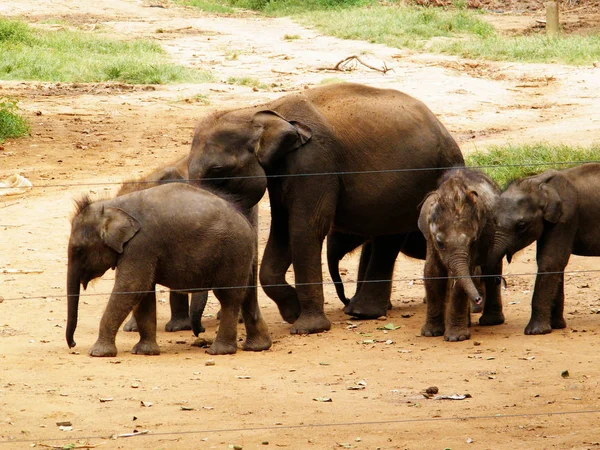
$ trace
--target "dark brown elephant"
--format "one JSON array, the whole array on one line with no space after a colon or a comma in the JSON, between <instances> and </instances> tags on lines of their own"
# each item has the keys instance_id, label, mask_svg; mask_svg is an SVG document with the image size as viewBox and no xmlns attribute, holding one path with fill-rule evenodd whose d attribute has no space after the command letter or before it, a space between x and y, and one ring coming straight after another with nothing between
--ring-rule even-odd
<instances>
[{"instance_id":1,"label":"dark brown elephant","mask_svg":"<svg viewBox=\"0 0 600 450\"><path fill-rule=\"evenodd\" d=\"M321 252L323 241L330 230L363 236L369 239L372 246L363 286L344 310L350 315L371 318L386 314L391 292L391 281L375 283L370 281L391 279L395 259L407 236L417 230L418 206L427 192L435 188L443 169L464 164L459 147L444 127L423 103L395 90L379 89L357 84L344 83L319 87L288 95L264 105L215 113L200 122L194 135L188 168L190 177L212 184L238 184L240 195L246 196L242 184L249 187L267 179L271 211L271 228L260 271L260 279L264 290L276 303L283 318L292 324L291 333L313 333L330 329L330 323L323 311L324 298L322 285ZM284 277L290 264L294 267L296 287L290 286Z\"/></svg>"},{"instance_id":2,"label":"dark brown elephant","mask_svg":"<svg viewBox=\"0 0 600 450\"><path fill-rule=\"evenodd\" d=\"M268 349L271 345L267 325L262 318L255 296L247 294L251 280L256 248L256 233L251 224L233 204L205 190L181 183L175 183L151 188L110 199L92 202L87 198L78 202L76 214L73 218L68 250L68 316L66 337L69 347L76 346L73 337L77 323L80 283L85 289L90 280L101 276L110 268L117 270L113 292L101 320L98 339L88 352L93 356L116 356L115 337L119 327L133 309L141 340L133 347L133 354L160 354L156 338L156 312L155 285L160 284L174 290L201 289L212 289L221 304L221 320L217 336L208 352L212 354L227 354L237 352L237 320L241 307L247 334L243 349L257 351Z\"/></svg>"},{"instance_id":3,"label":"dark brown elephant","mask_svg":"<svg viewBox=\"0 0 600 450\"><path fill-rule=\"evenodd\" d=\"M469 298L475 304L483 303L483 295L477 290L473 278L479 265L485 286L485 301L479 325L494 325L504 323L501 299L501 286L502 259L490 260L489 255L494 243L494 217L493 210L501 192L495 183L481 172L465 169L457 169L446 173L437 190L428 195L421 209L418 224L427 241L427 256L424 273L427 302L427 318L421 332L424 336L443 336L446 341L462 341L470 338Z\"/></svg>"},{"instance_id":4,"label":"dark brown elephant","mask_svg":"<svg viewBox=\"0 0 600 450\"><path fill-rule=\"evenodd\" d=\"M509 263L516 252L537 241L536 255L538 272L533 293L531 318L524 332L529 335L550 333L552 329L561 329L567 326L563 316L564 304L564 270L571 254L586 256L600 256L600 228L598 224L600 217L600 164L590 163L560 171L550 170L538 175L513 182L501 195L495 212L496 234L493 252L495 257L506 256Z\"/></svg>"}]
</instances>

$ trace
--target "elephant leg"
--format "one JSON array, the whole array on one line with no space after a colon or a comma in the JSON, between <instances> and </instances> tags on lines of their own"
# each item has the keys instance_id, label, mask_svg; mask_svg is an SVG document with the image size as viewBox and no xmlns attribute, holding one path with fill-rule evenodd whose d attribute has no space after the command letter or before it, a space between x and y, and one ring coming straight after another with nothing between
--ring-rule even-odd
<instances>
[{"instance_id":1,"label":"elephant leg","mask_svg":"<svg viewBox=\"0 0 600 450\"><path fill-rule=\"evenodd\" d=\"M170 294L170 303L171 317L165 326L165 331L169 332L173 332L192 329L190 321L190 316L188 304L188 293L175 292L171 291Z\"/></svg>"},{"instance_id":2,"label":"elephant leg","mask_svg":"<svg viewBox=\"0 0 600 450\"><path fill-rule=\"evenodd\" d=\"M344 308L344 312L349 315L365 319L373 319L387 314L387 311L390 307L390 302L393 272L395 261L402 245L403 236L397 235L392 236L381 236L373 238L371 255L363 283L359 286L357 295L351 299L350 303Z\"/></svg>"},{"instance_id":3,"label":"elephant leg","mask_svg":"<svg viewBox=\"0 0 600 450\"><path fill-rule=\"evenodd\" d=\"M274 205L271 206L272 218L270 232L260 268L260 281L264 291L277 305L281 315L284 320L289 323L294 323L300 315L300 309L301 309L296 290L288 284L285 277L286 273L292 262L292 258L289 240L287 214Z\"/></svg>"},{"instance_id":4,"label":"elephant leg","mask_svg":"<svg viewBox=\"0 0 600 450\"><path fill-rule=\"evenodd\" d=\"M505 319L502 309L501 293L502 261L492 266L482 266L482 275L484 275L483 283L485 287L485 291L483 313L479 320L479 325L484 326L498 325L504 323Z\"/></svg>"},{"instance_id":5,"label":"elephant leg","mask_svg":"<svg viewBox=\"0 0 600 450\"><path fill-rule=\"evenodd\" d=\"M88 352L92 356L117 356L117 349L115 343L115 338L119 328L127 316L140 301L142 296L135 294L119 294L122 292L131 292L149 290L154 288L143 284L132 284L121 281L121 277L126 278L125 274L120 274L115 282L114 288L100 322L98 338Z\"/></svg>"},{"instance_id":6,"label":"elephant leg","mask_svg":"<svg viewBox=\"0 0 600 450\"><path fill-rule=\"evenodd\" d=\"M262 316L258 302L258 292L255 284L257 267L254 264L249 284L251 287L246 290L245 298L242 304L242 311L243 321L245 325L246 333L246 339L242 349L248 351L261 351L269 349L272 344L267 325Z\"/></svg>"},{"instance_id":7,"label":"elephant leg","mask_svg":"<svg viewBox=\"0 0 600 450\"><path fill-rule=\"evenodd\" d=\"M454 283L454 285L450 292L450 298L446 306L446 314L444 340L454 342L466 340L470 338L469 321L470 323L469 308L469 301L466 294L462 288L460 288L458 283Z\"/></svg>"},{"instance_id":8,"label":"elephant leg","mask_svg":"<svg viewBox=\"0 0 600 450\"><path fill-rule=\"evenodd\" d=\"M558 291L554 300L551 313L551 329L562 329L566 328L566 322L564 318L564 273L560 273L560 281L558 287Z\"/></svg>"},{"instance_id":9,"label":"elephant leg","mask_svg":"<svg viewBox=\"0 0 600 450\"><path fill-rule=\"evenodd\" d=\"M156 313L156 297L155 292L144 294L142 299L134 310L134 316L138 325L138 329L140 336L140 340L132 349L132 354L155 355L159 355L160 351L156 339L156 330L157 326Z\"/></svg>"},{"instance_id":10,"label":"elephant leg","mask_svg":"<svg viewBox=\"0 0 600 450\"><path fill-rule=\"evenodd\" d=\"M202 316L206 306L208 298L208 291L203 291L201 292L194 292L191 294L190 313L190 317L189 317L194 335L197 336L201 333L206 331L202 324Z\"/></svg>"},{"instance_id":11,"label":"elephant leg","mask_svg":"<svg viewBox=\"0 0 600 450\"><path fill-rule=\"evenodd\" d=\"M449 280L447 278L448 274L447 270L439 260L437 256L436 250L430 247L428 250L432 256L426 260L424 271L424 282L427 300L426 305L426 321L421 330L421 334L427 337L440 336L444 334L445 330L445 306Z\"/></svg>"},{"instance_id":12,"label":"elephant leg","mask_svg":"<svg viewBox=\"0 0 600 450\"><path fill-rule=\"evenodd\" d=\"M563 314L564 304L564 271L570 256L570 249L565 249L566 245L561 243L573 241L574 230L566 230L557 225L552 232L545 232L538 241L537 251L538 273L536 278L532 301L532 312L530 320L525 329L525 335L547 334L551 332L554 324L558 328L564 328L566 324Z\"/></svg>"},{"instance_id":13,"label":"elephant leg","mask_svg":"<svg viewBox=\"0 0 600 450\"><path fill-rule=\"evenodd\" d=\"M346 297L343 283L339 271L339 262L345 255L351 252L363 243L367 238L357 235L346 234L336 231L330 231L327 237L327 252L328 268L338 296L345 306L350 302Z\"/></svg>"},{"instance_id":14,"label":"elephant leg","mask_svg":"<svg viewBox=\"0 0 600 450\"><path fill-rule=\"evenodd\" d=\"M365 284L364 281L366 277L367 271L373 252L373 242L369 241L364 243L361 251L361 255L359 260L359 264L357 276L357 283L355 293L353 298L358 296L361 289ZM353 300L350 298L349 303Z\"/></svg>"},{"instance_id":15,"label":"elephant leg","mask_svg":"<svg viewBox=\"0 0 600 450\"><path fill-rule=\"evenodd\" d=\"M221 306L221 315L220 322L215 340L211 346L206 352L213 355L222 354L234 354L237 350L237 323L241 304L244 300L244 289L219 289L212 291L220 302Z\"/></svg>"}]
</instances>

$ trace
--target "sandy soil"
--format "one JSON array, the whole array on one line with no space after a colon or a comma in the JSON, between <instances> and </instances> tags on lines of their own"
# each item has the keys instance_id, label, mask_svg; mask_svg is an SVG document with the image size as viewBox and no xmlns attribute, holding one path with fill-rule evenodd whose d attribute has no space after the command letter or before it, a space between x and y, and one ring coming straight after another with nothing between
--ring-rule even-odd
<instances>
[{"instance_id":1,"label":"sandy soil","mask_svg":"<svg viewBox=\"0 0 600 450\"><path fill-rule=\"evenodd\" d=\"M535 64L493 63L414 53L356 41L341 41L298 26L288 19L265 19L250 15L234 18L216 17L177 7L161 8L130 0L51 0L47 1L3 0L0 15L19 17L48 28L47 18L62 18L67 26L131 38L158 39L179 63L211 70L220 81L232 76L250 76L271 87L257 90L224 84L157 86L0 82L0 96L16 96L32 123L32 137L8 142L0 146L0 179L18 171L36 186L24 196L0 199L0 296L0 449L72 445L108 448L303 448L326 449L597 448L600 443L597 418L600 407L598 344L600 293L595 272L567 275L566 329L544 336L524 336L533 281L536 268L533 247L523 251L506 270L508 286L504 294L506 324L493 328L474 327L471 341L456 344L418 335L424 319L422 264L400 257L396 268L392 311L384 321L351 321L344 315L331 285L326 285L326 311L334 324L330 332L308 336L291 336L272 302L261 292L260 301L274 341L270 352L210 357L193 344L192 332L159 333L160 357L143 357L130 354L137 335L120 332L117 339L118 357L98 360L85 355L97 336L97 327L115 276L111 272L91 287L81 303L76 352L68 349L64 339L66 312L65 298L66 248L73 197L85 192L108 196L119 182L187 154L196 120L213 109L257 103L334 78L400 89L426 102L454 134L465 152L495 144L543 140L588 145L600 137L600 68ZM362 66L346 72L323 70L356 53L373 65L395 67L385 75ZM427 400L421 392L435 385L441 394L471 394L464 400ZM596 270L597 259L572 257L568 271ZM206 321L208 338L215 335L217 303L211 298ZM264 247L269 223L268 202L262 200L260 244ZM357 255L342 262L346 281L355 281ZM165 293L159 295L159 329L169 318ZM111 439L115 435L145 431L149 434ZM59 429L59 422L71 422L72 429ZM391 323L401 328L393 330L380 329ZM286 34L301 38L289 41Z\"/></svg>"}]
</instances>

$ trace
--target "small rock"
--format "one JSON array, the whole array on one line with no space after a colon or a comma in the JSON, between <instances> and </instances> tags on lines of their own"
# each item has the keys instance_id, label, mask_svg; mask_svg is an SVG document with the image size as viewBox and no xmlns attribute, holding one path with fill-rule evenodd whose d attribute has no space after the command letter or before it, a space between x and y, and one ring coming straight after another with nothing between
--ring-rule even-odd
<instances>
[{"instance_id":1,"label":"small rock","mask_svg":"<svg viewBox=\"0 0 600 450\"><path fill-rule=\"evenodd\" d=\"M269 441L262 441L261 444L264 445L269 445Z\"/></svg>"},{"instance_id":2,"label":"small rock","mask_svg":"<svg viewBox=\"0 0 600 450\"><path fill-rule=\"evenodd\" d=\"M101 398L98 400L102 403L107 402L109 402L113 401L113 398Z\"/></svg>"},{"instance_id":3,"label":"small rock","mask_svg":"<svg viewBox=\"0 0 600 450\"><path fill-rule=\"evenodd\" d=\"M215 364L215 360L209 360L205 361L205 366L214 366Z\"/></svg>"},{"instance_id":4,"label":"small rock","mask_svg":"<svg viewBox=\"0 0 600 450\"><path fill-rule=\"evenodd\" d=\"M569 378L570 376L569 371L567 370L565 370L561 372L561 377L564 378Z\"/></svg>"},{"instance_id":5,"label":"small rock","mask_svg":"<svg viewBox=\"0 0 600 450\"><path fill-rule=\"evenodd\" d=\"M478 341L474 341L473 344L475 346L480 346L481 344L482 343Z\"/></svg>"},{"instance_id":6,"label":"small rock","mask_svg":"<svg viewBox=\"0 0 600 450\"><path fill-rule=\"evenodd\" d=\"M130 385L132 386L130 387L135 389L139 388L140 385L137 383L133 383Z\"/></svg>"},{"instance_id":7,"label":"small rock","mask_svg":"<svg viewBox=\"0 0 600 450\"><path fill-rule=\"evenodd\" d=\"M328 397L316 397L318 398L313 398L314 401L321 402L332 402L332 399Z\"/></svg>"},{"instance_id":8,"label":"small rock","mask_svg":"<svg viewBox=\"0 0 600 450\"><path fill-rule=\"evenodd\" d=\"M153 403L148 401L142 401L140 402L141 406L146 407L151 407Z\"/></svg>"},{"instance_id":9,"label":"small rock","mask_svg":"<svg viewBox=\"0 0 600 450\"><path fill-rule=\"evenodd\" d=\"M72 426L72 422L70 421L60 421L55 423L57 424L56 425L60 427L67 427Z\"/></svg>"},{"instance_id":10,"label":"small rock","mask_svg":"<svg viewBox=\"0 0 600 450\"><path fill-rule=\"evenodd\" d=\"M432 387L428 387L425 392L429 395L437 395L439 392L439 388L436 386L430 386Z\"/></svg>"}]
</instances>

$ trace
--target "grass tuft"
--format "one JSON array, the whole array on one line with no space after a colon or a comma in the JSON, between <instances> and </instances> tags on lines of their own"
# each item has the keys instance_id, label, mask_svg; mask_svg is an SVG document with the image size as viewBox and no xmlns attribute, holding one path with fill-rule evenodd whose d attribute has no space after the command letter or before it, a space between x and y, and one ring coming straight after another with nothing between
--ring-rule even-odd
<instances>
[{"instance_id":1,"label":"grass tuft","mask_svg":"<svg viewBox=\"0 0 600 450\"><path fill-rule=\"evenodd\" d=\"M269 89L269 86L257 79L250 77L229 77L226 81L227 84L235 85L239 85L246 86L258 89Z\"/></svg>"},{"instance_id":2,"label":"grass tuft","mask_svg":"<svg viewBox=\"0 0 600 450\"><path fill-rule=\"evenodd\" d=\"M600 144L595 144L589 147L583 147L563 145L554 145L546 143L533 143L535 144L498 146L493 146L489 150L467 154L465 158L465 164L470 167L479 167L502 187L506 187L511 181L540 173L550 169L562 169L575 166L585 162L600 162Z\"/></svg>"},{"instance_id":3,"label":"grass tuft","mask_svg":"<svg viewBox=\"0 0 600 450\"><path fill-rule=\"evenodd\" d=\"M15 138L30 134L30 128L26 121L18 112L17 102L15 100L4 98L0 98L0 143L9 138Z\"/></svg>"},{"instance_id":4,"label":"grass tuft","mask_svg":"<svg viewBox=\"0 0 600 450\"><path fill-rule=\"evenodd\" d=\"M0 19L0 79L35 80L57 82L92 82L115 81L136 84L157 84L183 82L204 82L213 80L209 72L190 69L164 61L168 58L165 51L155 42L143 40L121 41L75 31L53 31L33 30L22 22Z\"/></svg>"}]
</instances>

